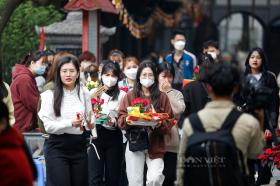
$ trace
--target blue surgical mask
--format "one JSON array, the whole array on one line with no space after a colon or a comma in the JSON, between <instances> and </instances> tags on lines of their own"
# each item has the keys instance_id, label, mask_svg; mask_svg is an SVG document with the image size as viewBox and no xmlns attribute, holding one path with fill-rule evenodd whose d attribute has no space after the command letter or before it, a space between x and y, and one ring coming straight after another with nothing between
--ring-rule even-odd
<instances>
[{"instance_id":1,"label":"blue surgical mask","mask_svg":"<svg viewBox=\"0 0 280 186\"><path fill-rule=\"evenodd\" d=\"M38 75L44 75L44 74L46 70L46 66L40 66L35 69L35 73Z\"/></svg>"}]
</instances>

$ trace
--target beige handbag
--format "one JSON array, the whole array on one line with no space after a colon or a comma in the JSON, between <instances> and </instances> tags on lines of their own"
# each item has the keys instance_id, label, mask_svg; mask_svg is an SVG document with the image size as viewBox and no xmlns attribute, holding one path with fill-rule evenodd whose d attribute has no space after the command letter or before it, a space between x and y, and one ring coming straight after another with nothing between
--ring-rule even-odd
<instances>
[{"instance_id":1,"label":"beige handbag","mask_svg":"<svg viewBox=\"0 0 280 186\"><path fill-rule=\"evenodd\" d=\"M172 152L177 153L179 148L179 133L177 125L174 125L171 129L171 133L167 135L165 135L165 141L166 151L168 152Z\"/></svg>"}]
</instances>

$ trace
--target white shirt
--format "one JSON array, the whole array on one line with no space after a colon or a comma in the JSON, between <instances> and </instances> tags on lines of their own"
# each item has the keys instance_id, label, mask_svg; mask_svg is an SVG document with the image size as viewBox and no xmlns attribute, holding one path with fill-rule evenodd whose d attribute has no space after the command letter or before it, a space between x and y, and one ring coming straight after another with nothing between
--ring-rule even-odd
<instances>
[{"instance_id":1,"label":"white shirt","mask_svg":"<svg viewBox=\"0 0 280 186\"><path fill-rule=\"evenodd\" d=\"M48 90L41 94L41 108L38 114L41 120L43 121L46 132L50 134L65 134L63 133L72 134L82 134L83 132L78 128L72 127L72 120L76 118L77 113L80 113L82 118L84 113L88 113L92 111L92 107L90 99L89 91L81 86L80 91L80 97L79 99L77 88L71 91L63 89L64 93L61 105L61 116L56 118L53 107L54 98L52 90Z\"/></svg>"},{"instance_id":2,"label":"white shirt","mask_svg":"<svg viewBox=\"0 0 280 186\"><path fill-rule=\"evenodd\" d=\"M259 74L253 74L254 77L259 81L261 79L262 75L262 73L257 73Z\"/></svg>"}]
</instances>

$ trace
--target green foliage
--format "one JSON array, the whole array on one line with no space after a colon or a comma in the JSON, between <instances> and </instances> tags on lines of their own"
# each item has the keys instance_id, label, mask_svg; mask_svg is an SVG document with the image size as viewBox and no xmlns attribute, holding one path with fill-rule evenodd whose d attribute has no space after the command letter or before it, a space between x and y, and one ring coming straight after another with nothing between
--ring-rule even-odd
<instances>
[{"instance_id":1,"label":"green foliage","mask_svg":"<svg viewBox=\"0 0 280 186\"><path fill-rule=\"evenodd\" d=\"M16 9L8 23L3 33L1 43L3 69L4 73L4 78L7 82L11 82L11 69L14 64L19 62L29 51L34 51L38 49L40 40L40 36L35 32L35 26L45 26L53 23L62 20L64 16L63 13L57 10L53 6L37 7L32 7L32 1L28 0L23 3ZM1 6L5 0L0 0L0 10Z\"/></svg>"}]
</instances>

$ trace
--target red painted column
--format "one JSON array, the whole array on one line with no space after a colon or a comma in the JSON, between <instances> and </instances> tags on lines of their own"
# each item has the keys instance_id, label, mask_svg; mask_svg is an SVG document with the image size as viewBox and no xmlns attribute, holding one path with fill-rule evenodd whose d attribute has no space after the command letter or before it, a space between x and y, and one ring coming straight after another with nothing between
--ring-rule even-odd
<instances>
[{"instance_id":1,"label":"red painted column","mask_svg":"<svg viewBox=\"0 0 280 186\"><path fill-rule=\"evenodd\" d=\"M89 37L89 18L88 11L83 10L83 23L82 21L83 28L82 33L83 31L82 36L82 51L88 51L89 49L89 43L88 45Z\"/></svg>"}]
</instances>

